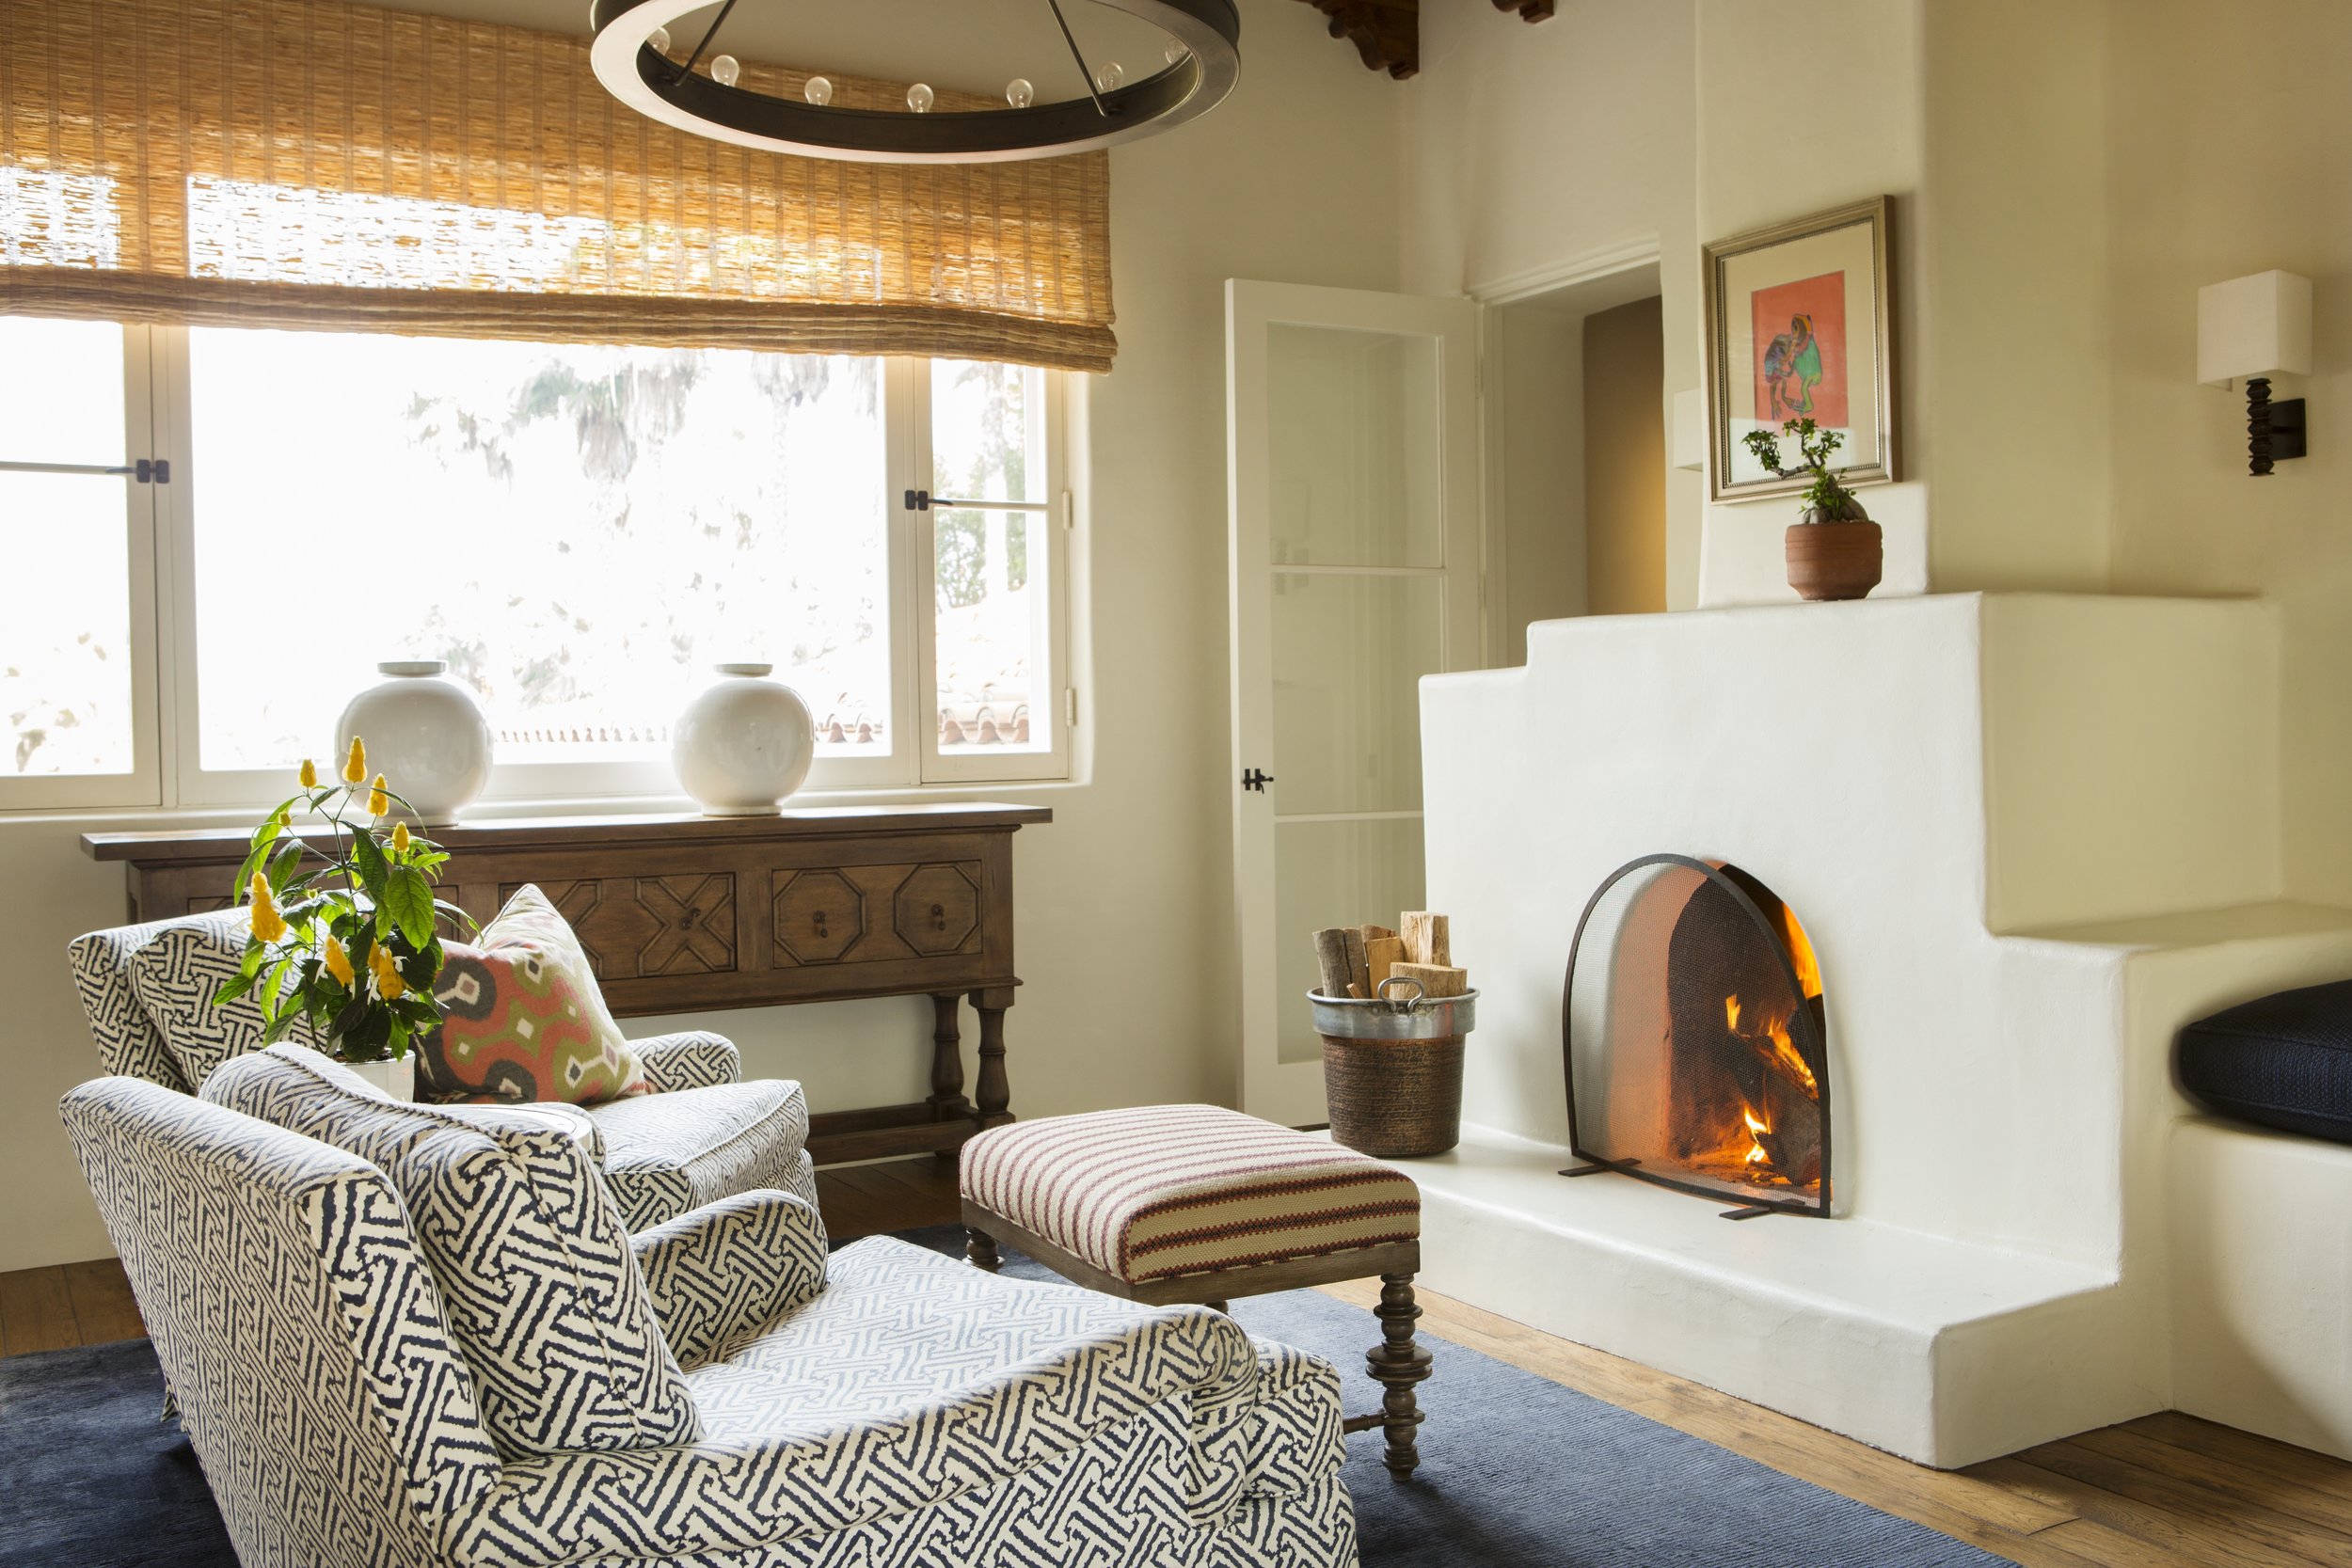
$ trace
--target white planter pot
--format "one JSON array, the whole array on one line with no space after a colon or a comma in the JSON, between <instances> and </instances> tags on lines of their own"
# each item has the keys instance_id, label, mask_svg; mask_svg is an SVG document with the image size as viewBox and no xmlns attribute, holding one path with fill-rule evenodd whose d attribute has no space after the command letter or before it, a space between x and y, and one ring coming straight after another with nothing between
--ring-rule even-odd
<instances>
[{"instance_id":1,"label":"white planter pot","mask_svg":"<svg viewBox=\"0 0 2352 1568\"><path fill-rule=\"evenodd\" d=\"M412 1053L396 1059L342 1063L353 1072L394 1100L405 1102L414 1101L415 1058Z\"/></svg>"},{"instance_id":2,"label":"white planter pot","mask_svg":"<svg viewBox=\"0 0 2352 1568\"><path fill-rule=\"evenodd\" d=\"M810 711L796 690L769 677L773 666L766 664L722 664L715 667L722 678L691 702L675 727L672 759L680 784L707 816L772 816L805 780L814 758L815 728Z\"/></svg>"},{"instance_id":3,"label":"white planter pot","mask_svg":"<svg viewBox=\"0 0 2352 1568\"><path fill-rule=\"evenodd\" d=\"M448 677L442 660L388 661L376 667L388 679L352 698L337 722L335 756L344 755L355 734L365 740L372 774L382 771L390 788L407 798L424 825L449 825L487 785L493 763L493 735L476 695L465 684Z\"/></svg>"}]
</instances>

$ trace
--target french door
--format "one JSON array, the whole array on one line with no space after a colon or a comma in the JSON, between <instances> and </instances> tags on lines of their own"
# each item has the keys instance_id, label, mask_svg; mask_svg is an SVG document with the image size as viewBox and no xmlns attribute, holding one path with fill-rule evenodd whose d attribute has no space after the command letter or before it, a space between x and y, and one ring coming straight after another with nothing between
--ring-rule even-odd
<instances>
[{"instance_id":1,"label":"french door","mask_svg":"<svg viewBox=\"0 0 2352 1568\"><path fill-rule=\"evenodd\" d=\"M1229 279L1227 293L1234 842L1243 1015L1243 1107L1291 1126L1326 1120L1318 1042L1305 994L1317 983L1311 932L1332 925L1386 924L1423 902L1419 678L1480 662L1476 307L1472 302Z\"/></svg>"}]
</instances>

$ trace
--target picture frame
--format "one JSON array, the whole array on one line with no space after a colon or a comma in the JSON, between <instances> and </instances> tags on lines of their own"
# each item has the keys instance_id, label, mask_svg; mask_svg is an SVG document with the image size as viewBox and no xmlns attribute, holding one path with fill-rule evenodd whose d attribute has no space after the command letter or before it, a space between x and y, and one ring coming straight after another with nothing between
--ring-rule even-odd
<instances>
[{"instance_id":1,"label":"picture frame","mask_svg":"<svg viewBox=\"0 0 2352 1568\"><path fill-rule=\"evenodd\" d=\"M1846 436L1837 476L1849 488L1888 483L1899 477L1894 387L1899 362L1893 329L1894 278L1890 268L1891 200L1881 197L1715 241L1703 246L1709 500L1720 503L1791 494L1805 488L1804 477L1783 478L1765 468L1741 442L1747 432L1766 428L1778 435L1784 419L1809 416Z\"/></svg>"}]
</instances>

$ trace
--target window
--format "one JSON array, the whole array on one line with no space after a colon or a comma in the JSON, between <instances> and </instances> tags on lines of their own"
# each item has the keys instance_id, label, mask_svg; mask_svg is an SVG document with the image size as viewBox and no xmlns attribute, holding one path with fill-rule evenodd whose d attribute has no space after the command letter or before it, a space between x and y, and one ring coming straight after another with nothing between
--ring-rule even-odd
<instances>
[{"instance_id":1,"label":"window","mask_svg":"<svg viewBox=\"0 0 2352 1568\"><path fill-rule=\"evenodd\" d=\"M246 803L270 795L299 757L328 752L340 708L385 659L441 658L480 691L499 738L494 798L673 794L668 725L719 661L766 660L807 700L819 728L812 789L1059 777L1067 773L1059 375L1017 366L958 361L0 320L0 364L42 367L4 376L5 457L40 465L39 473L0 467L0 561L10 602L0 643L14 758L0 779L3 804ZM168 483L146 484L85 469L124 468L127 455L169 459ZM155 626L167 626L159 701L138 705Z\"/></svg>"}]
</instances>

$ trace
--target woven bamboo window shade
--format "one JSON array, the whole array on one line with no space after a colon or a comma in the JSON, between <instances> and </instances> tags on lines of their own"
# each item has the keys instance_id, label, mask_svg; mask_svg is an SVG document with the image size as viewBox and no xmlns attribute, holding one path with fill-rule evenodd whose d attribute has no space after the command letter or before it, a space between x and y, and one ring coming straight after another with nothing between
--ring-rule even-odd
<instances>
[{"instance_id":1,"label":"woven bamboo window shade","mask_svg":"<svg viewBox=\"0 0 2352 1568\"><path fill-rule=\"evenodd\" d=\"M702 140L651 122L610 98L592 75L585 39L320 0L0 0L0 314L821 353L924 354L1102 372L1112 363L1106 154L972 166L865 165L798 159ZM902 106L903 87L834 75L838 106ZM806 73L745 65L743 86L798 94ZM983 101L942 91L940 107L987 107Z\"/></svg>"}]
</instances>

